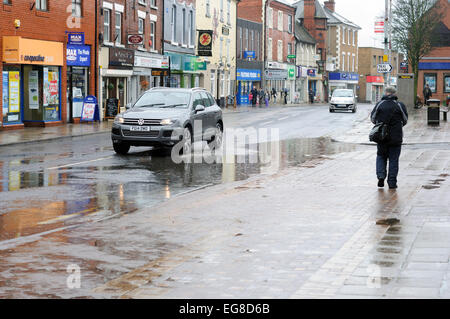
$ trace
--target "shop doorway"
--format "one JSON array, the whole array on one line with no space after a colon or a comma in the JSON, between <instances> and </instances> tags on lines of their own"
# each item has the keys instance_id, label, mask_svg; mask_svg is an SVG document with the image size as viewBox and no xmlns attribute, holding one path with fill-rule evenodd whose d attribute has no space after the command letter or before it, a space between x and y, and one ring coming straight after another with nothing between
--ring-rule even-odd
<instances>
[{"instance_id":1,"label":"shop doorway","mask_svg":"<svg viewBox=\"0 0 450 319\"><path fill-rule=\"evenodd\" d=\"M88 68L80 67L69 67L67 74L67 102L68 108L67 121L73 123L75 118L81 118L81 114L84 100L88 95L88 89L89 85L88 80Z\"/></svg>"}]
</instances>

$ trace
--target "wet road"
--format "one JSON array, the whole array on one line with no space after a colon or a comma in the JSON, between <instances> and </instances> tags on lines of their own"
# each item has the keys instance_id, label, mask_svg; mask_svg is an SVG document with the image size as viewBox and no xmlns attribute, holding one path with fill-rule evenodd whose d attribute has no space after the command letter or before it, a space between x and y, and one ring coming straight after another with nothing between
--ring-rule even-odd
<instances>
[{"instance_id":1,"label":"wet road","mask_svg":"<svg viewBox=\"0 0 450 319\"><path fill-rule=\"evenodd\" d=\"M168 156L147 148L132 148L128 156L117 156L112 149L109 134L99 134L65 140L4 147L0 147L0 251L13 253L15 248L28 243L39 246L42 236L57 236L63 231L74 228L71 238L76 241L76 228L87 223L101 222L113 218L118 226L122 217L163 202L174 197L195 190L217 184L242 180L265 172L265 164L260 163L206 164L174 164ZM248 112L226 114L224 118L225 128L278 128L281 142L279 156L280 168L296 166L319 156L353 151L359 146L333 142L333 137L351 129L360 122L366 120L371 109L371 105L360 105L357 113L329 113L327 106L295 107L272 110L259 109ZM0 280L0 295L4 287L14 288L9 281ZM96 237L103 238L100 232ZM18 264L24 261L17 259Z\"/></svg>"}]
</instances>

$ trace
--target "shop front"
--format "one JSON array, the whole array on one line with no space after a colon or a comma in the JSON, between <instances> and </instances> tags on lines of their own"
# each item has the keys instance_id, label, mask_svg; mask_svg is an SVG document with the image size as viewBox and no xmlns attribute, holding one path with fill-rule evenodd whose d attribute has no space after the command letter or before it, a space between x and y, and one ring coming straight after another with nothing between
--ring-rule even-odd
<instances>
[{"instance_id":1,"label":"shop front","mask_svg":"<svg viewBox=\"0 0 450 319\"><path fill-rule=\"evenodd\" d=\"M249 95L253 87L261 87L261 71L257 70L237 69L236 77L237 83L236 105L244 105L251 104L251 101L249 101Z\"/></svg>"},{"instance_id":2,"label":"shop front","mask_svg":"<svg viewBox=\"0 0 450 319\"><path fill-rule=\"evenodd\" d=\"M311 69L307 69L307 84L308 82L307 96L308 102L309 100L309 91L311 88L313 92L316 100L322 101L324 100L323 91L323 79L321 74L318 74L318 70L317 68L313 68Z\"/></svg>"},{"instance_id":3,"label":"shop front","mask_svg":"<svg viewBox=\"0 0 450 319\"><path fill-rule=\"evenodd\" d=\"M157 87L164 86L169 76L169 58L165 56L143 52L135 51L133 74L130 84L130 99L135 102L139 96L147 90L153 87Z\"/></svg>"},{"instance_id":4,"label":"shop front","mask_svg":"<svg viewBox=\"0 0 450 319\"><path fill-rule=\"evenodd\" d=\"M380 100L383 95L383 92L384 80L383 76L366 76L366 100L372 103L376 103Z\"/></svg>"},{"instance_id":5,"label":"shop front","mask_svg":"<svg viewBox=\"0 0 450 319\"><path fill-rule=\"evenodd\" d=\"M166 52L165 55L169 57L170 61L170 77L168 82L166 86L170 87L181 88L189 88L198 87L200 82L200 78L199 67L202 67L203 64L198 64L198 57L190 55L174 53L170 52Z\"/></svg>"},{"instance_id":6,"label":"shop front","mask_svg":"<svg viewBox=\"0 0 450 319\"><path fill-rule=\"evenodd\" d=\"M45 41L24 38L17 36L3 36L2 75L2 110L3 120L2 124L4 127L43 126L53 125L62 123L61 118L61 69L64 64L64 44L59 42Z\"/></svg>"},{"instance_id":7,"label":"shop front","mask_svg":"<svg viewBox=\"0 0 450 319\"><path fill-rule=\"evenodd\" d=\"M338 88L343 89L352 89L355 94L356 94L359 79L359 75L355 73L341 72L336 72L332 73L329 73L329 85L330 89L329 93L331 97L334 90Z\"/></svg>"},{"instance_id":8,"label":"shop front","mask_svg":"<svg viewBox=\"0 0 450 319\"><path fill-rule=\"evenodd\" d=\"M297 66L296 83L296 92L297 98L295 99L296 103L304 103L308 102L308 85L307 76L308 78L307 71L307 67L301 66Z\"/></svg>"},{"instance_id":9,"label":"shop front","mask_svg":"<svg viewBox=\"0 0 450 319\"><path fill-rule=\"evenodd\" d=\"M287 68L288 73L288 77L286 85L286 89L288 90L288 99L287 97L288 103L294 103L295 97L295 85L296 73L296 69L295 65L288 65Z\"/></svg>"},{"instance_id":10,"label":"shop front","mask_svg":"<svg viewBox=\"0 0 450 319\"><path fill-rule=\"evenodd\" d=\"M87 45L80 45L68 44L66 49L67 53L66 55L67 71L67 106L68 110L67 115L67 121L76 123L80 121L83 104L85 98L90 95L89 92L89 85L91 58L91 47Z\"/></svg>"},{"instance_id":11,"label":"shop front","mask_svg":"<svg viewBox=\"0 0 450 319\"><path fill-rule=\"evenodd\" d=\"M132 102L131 96L128 92L132 75L133 77L134 59L134 50L114 47L101 47L100 52L101 82L102 91L101 91L99 104L101 107L100 113L102 118L113 118L120 112L124 111L127 104Z\"/></svg>"}]
</instances>

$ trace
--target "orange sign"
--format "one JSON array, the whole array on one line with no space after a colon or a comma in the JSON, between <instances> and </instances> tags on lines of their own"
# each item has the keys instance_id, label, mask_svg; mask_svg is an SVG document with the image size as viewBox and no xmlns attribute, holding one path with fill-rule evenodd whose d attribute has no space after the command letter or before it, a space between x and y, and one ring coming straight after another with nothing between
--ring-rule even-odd
<instances>
[{"instance_id":1,"label":"orange sign","mask_svg":"<svg viewBox=\"0 0 450 319\"><path fill-rule=\"evenodd\" d=\"M3 36L3 62L7 63L22 64L46 65L63 66L64 64L64 44L60 42L47 41L28 39L16 36Z\"/></svg>"}]
</instances>

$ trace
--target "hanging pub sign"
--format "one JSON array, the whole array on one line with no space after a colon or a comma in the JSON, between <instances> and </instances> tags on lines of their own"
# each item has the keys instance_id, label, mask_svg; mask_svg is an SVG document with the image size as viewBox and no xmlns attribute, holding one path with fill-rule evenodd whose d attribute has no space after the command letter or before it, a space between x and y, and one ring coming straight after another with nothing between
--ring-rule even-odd
<instances>
[{"instance_id":1,"label":"hanging pub sign","mask_svg":"<svg viewBox=\"0 0 450 319\"><path fill-rule=\"evenodd\" d=\"M212 39L213 31L211 30L199 30L198 47L198 56L212 56Z\"/></svg>"},{"instance_id":2,"label":"hanging pub sign","mask_svg":"<svg viewBox=\"0 0 450 319\"><path fill-rule=\"evenodd\" d=\"M97 98L94 96L87 96L84 100L83 106L82 108L81 117L80 121L100 121L99 117L98 104Z\"/></svg>"},{"instance_id":3,"label":"hanging pub sign","mask_svg":"<svg viewBox=\"0 0 450 319\"><path fill-rule=\"evenodd\" d=\"M144 41L144 39L142 35L136 34L132 34L134 35L128 35L128 44L137 45L142 45Z\"/></svg>"}]
</instances>

